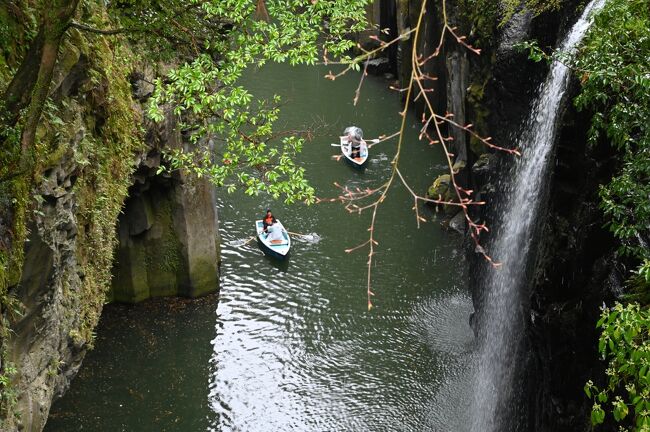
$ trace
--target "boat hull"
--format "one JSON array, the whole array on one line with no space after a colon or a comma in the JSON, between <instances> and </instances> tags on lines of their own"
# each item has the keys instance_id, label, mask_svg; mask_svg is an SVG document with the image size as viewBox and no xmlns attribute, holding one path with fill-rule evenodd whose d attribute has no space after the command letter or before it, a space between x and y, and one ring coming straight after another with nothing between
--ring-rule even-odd
<instances>
[{"instance_id":1,"label":"boat hull","mask_svg":"<svg viewBox=\"0 0 650 432\"><path fill-rule=\"evenodd\" d=\"M255 223L258 243L263 252L267 255L281 260L287 258L290 252L291 240L288 233L278 219L275 223L279 224L283 235L283 242L272 242L267 239L266 235L263 231L263 221L258 219Z\"/></svg>"},{"instance_id":2,"label":"boat hull","mask_svg":"<svg viewBox=\"0 0 650 432\"><path fill-rule=\"evenodd\" d=\"M364 168L367 162L368 158L368 149L367 144L363 140L363 144L365 147L365 154L363 157L353 158L351 156L351 152L349 143L346 136L342 136L340 139L340 144L341 152L344 157L348 163L352 166L356 168Z\"/></svg>"}]
</instances>

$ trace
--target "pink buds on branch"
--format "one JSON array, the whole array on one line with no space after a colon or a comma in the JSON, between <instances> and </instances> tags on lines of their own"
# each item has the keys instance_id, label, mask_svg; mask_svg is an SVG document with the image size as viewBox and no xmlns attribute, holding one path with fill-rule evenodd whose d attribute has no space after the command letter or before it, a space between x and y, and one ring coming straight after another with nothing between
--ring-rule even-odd
<instances>
[{"instance_id":1,"label":"pink buds on branch","mask_svg":"<svg viewBox=\"0 0 650 432\"><path fill-rule=\"evenodd\" d=\"M353 100L354 105L358 104L363 83L367 74L368 61L378 53L392 45L406 40L413 34L413 43L410 60L412 70L408 85L404 88L390 86L391 91L406 92L403 110L397 112L401 118L401 128L397 133L372 140L372 145L385 141L394 137L399 137L395 154L391 162L391 174L387 181L377 188L351 189L334 183L341 193L337 198L325 199L317 199L316 203L340 201L348 212L360 214L367 210L372 210L372 215L368 230L368 240L352 248L346 249L345 253L351 253L364 247L368 247L367 274L367 303L368 311L372 309L371 273L375 246L379 244L375 239L375 225L379 207L386 198L392 184L397 181L404 186L413 199L413 206L417 227L427 219L420 215L419 203L426 203L460 207L468 227L468 232L474 243L476 252L482 255L493 267L497 268L502 264L494 261L480 244L480 234L489 231L487 226L482 222L476 221L470 216L470 209L475 206L482 206L486 202L473 200L474 191L460 186L456 177L460 171L453 162L455 155L449 150L454 138L448 129L452 128L466 132L489 148L515 155L520 155L519 150L506 148L494 144L491 137L481 137L474 129L473 124L461 124L455 121L453 113L447 112L442 115L436 112L430 95L435 91L422 85L426 81L435 81L439 78L423 73L422 68L426 63L440 55L446 38L451 35L459 45L478 55L481 50L472 46L464 35L459 35L457 27L449 25L446 10L446 0L440 0L442 4L443 25L436 48L429 54L418 52L419 46L420 31L426 11L427 0L423 0L416 27L406 31L389 41L383 41L376 35L370 36L371 39L379 42L379 47L368 51L359 45L361 55L350 61L336 63L327 58L327 51L323 55L324 64L344 64L344 69L336 74L331 71L324 77L332 81L352 70L357 70L361 62L365 63ZM418 139L432 145L440 145L447 163L451 186L455 195L453 199L440 196L435 198L418 195L408 183L399 168L399 158L404 138L404 133L410 103L415 100L422 100L424 107ZM382 29L381 33L388 34L390 29Z\"/></svg>"}]
</instances>

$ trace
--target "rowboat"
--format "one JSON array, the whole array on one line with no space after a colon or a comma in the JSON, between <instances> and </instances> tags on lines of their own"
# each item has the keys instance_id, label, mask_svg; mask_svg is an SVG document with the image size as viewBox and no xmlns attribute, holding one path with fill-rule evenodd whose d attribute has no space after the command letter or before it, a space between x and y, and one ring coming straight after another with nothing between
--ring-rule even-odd
<instances>
[{"instance_id":1,"label":"rowboat","mask_svg":"<svg viewBox=\"0 0 650 432\"><path fill-rule=\"evenodd\" d=\"M264 252L269 255L282 260L288 256L291 244L290 236L280 221L276 219L276 224L280 226L283 238L282 240L269 240L267 235L264 231L264 225L262 220L256 220L256 226L257 238Z\"/></svg>"},{"instance_id":2,"label":"rowboat","mask_svg":"<svg viewBox=\"0 0 650 432\"><path fill-rule=\"evenodd\" d=\"M368 147L365 141L361 140L361 147L359 153L359 157L351 158L351 145L347 136L340 136L340 142L341 152L349 163L356 167L360 168L364 166L367 161L368 157Z\"/></svg>"}]
</instances>

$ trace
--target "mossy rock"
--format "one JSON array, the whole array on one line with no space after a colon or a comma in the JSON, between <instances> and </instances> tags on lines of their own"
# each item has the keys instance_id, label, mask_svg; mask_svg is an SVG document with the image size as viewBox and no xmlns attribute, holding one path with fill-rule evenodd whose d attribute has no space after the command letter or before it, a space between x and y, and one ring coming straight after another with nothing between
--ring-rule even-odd
<instances>
[{"instance_id":1,"label":"mossy rock","mask_svg":"<svg viewBox=\"0 0 650 432\"><path fill-rule=\"evenodd\" d=\"M479 157L472 167L472 170L476 172L482 172L489 169L494 162L494 157L492 154L484 153Z\"/></svg>"},{"instance_id":2,"label":"mossy rock","mask_svg":"<svg viewBox=\"0 0 650 432\"><path fill-rule=\"evenodd\" d=\"M464 160L458 160L453 164L452 169L455 173L457 173L463 170L466 166L466 161Z\"/></svg>"},{"instance_id":3,"label":"mossy rock","mask_svg":"<svg viewBox=\"0 0 650 432\"><path fill-rule=\"evenodd\" d=\"M444 174L437 177L427 191L427 198L432 199L440 199L447 200L451 198L452 189L451 182L451 176L448 174Z\"/></svg>"},{"instance_id":4,"label":"mossy rock","mask_svg":"<svg viewBox=\"0 0 650 432\"><path fill-rule=\"evenodd\" d=\"M437 177L429 188L426 195L427 198L437 200L441 200L449 202L457 201L453 185L451 181L451 174L444 174ZM452 215L458 209L457 206L447 205L436 205L437 210L441 208L449 215ZM457 167L460 169L464 168L464 161L462 164L458 163L454 165L454 171Z\"/></svg>"}]
</instances>

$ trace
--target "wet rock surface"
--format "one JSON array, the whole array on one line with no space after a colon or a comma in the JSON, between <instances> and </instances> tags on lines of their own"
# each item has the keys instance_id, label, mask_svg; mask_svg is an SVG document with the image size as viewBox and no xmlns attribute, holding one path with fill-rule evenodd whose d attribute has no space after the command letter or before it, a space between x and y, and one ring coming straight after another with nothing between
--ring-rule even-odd
<instances>
[{"instance_id":1,"label":"wet rock surface","mask_svg":"<svg viewBox=\"0 0 650 432\"><path fill-rule=\"evenodd\" d=\"M194 297L218 290L218 236L212 188L208 183L189 179L181 175L165 177L155 175L157 167L148 168L144 162L136 174L141 180L132 186L118 225L119 244L113 269L114 277L110 297L113 301L133 303L152 297L175 295Z\"/></svg>"},{"instance_id":2,"label":"wet rock surface","mask_svg":"<svg viewBox=\"0 0 650 432\"><path fill-rule=\"evenodd\" d=\"M624 269L615 257L613 239L603 226L605 221L599 208L598 185L609 177L611 156L603 146L587 147L586 129L590 123L589 114L579 114L570 106L561 120L562 125L554 156L553 171L549 179L548 205L537 223L538 237L530 282L523 288L527 292L523 306L527 311L520 330L525 333L525 353L519 361L525 370L521 384L527 412L526 430L562 432L590 430L589 414L591 405L582 390L586 380L601 378L605 367L598 359L596 322L603 302L610 302L617 296ZM515 135L520 127L516 120L523 118L545 68L542 64L536 71L508 47L497 54L500 64L495 67L493 80L487 91L492 102L490 126L501 143L509 144L508 140ZM473 179L480 192L480 199L488 199L488 205L479 215L490 224L499 208L502 181L509 175L510 157L498 154L492 157L482 156L472 168ZM469 253L471 265L470 277L475 290L473 297L476 310L480 312L482 297L480 286L488 266L472 249ZM531 35L535 36L542 29L556 28L551 34L559 34L563 25L572 15L572 11L565 11L544 23L531 22ZM490 236L482 236L486 250L490 245ZM577 87L574 83L567 97L573 97ZM526 76L524 81L515 77Z\"/></svg>"},{"instance_id":3,"label":"wet rock surface","mask_svg":"<svg viewBox=\"0 0 650 432\"><path fill-rule=\"evenodd\" d=\"M538 255L530 291L531 317L528 327L528 336L532 350L533 364L529 378L531 385L529 397L535 411L534 430L563 432L590 430L589 415L592 403L583 394L583 385L590 379L597 381L603 377L605 364L600 361L597 351L598 332L595 326L603 303L609 304L620 295L625 272L624 264L616 257L614 239L604 226L605 221L599 207L598 186L611 175L612 170L610 149L603 145L587 147L586 130L590 122L588 116L569 111L564 118L564 126L556 150L556 163L549 195L549 208L542 225Z\"/></svg>"},{"instance_id":4,"label":"wet rock surface","mask_svg":"<svg viewBox=\"0 0 650 432\"><path fill-rule=\"evenodd\" d=\"M598 335L595 326L601 305L619 296L625 267L615 256L613 239L603 226L604 220L598 205L598 185L607 179L611 171L611 156L603 146L586 147L586 128L590 122L590 113L578 115L569 102L569 108L561 120L562 126L554 157L553 172L549 180L549 203L537 224L540 239L522 307L521 331L525 334L524 354L520 360L525 372L521 379L523 403L528 414L526 430L562 432L589 431L589 403L581 390L587 380L602 378L604 367L596 353ZM494 45L484 48L480 59L471 56L466 60L456 51L446 47L440 59L426 65L428 73L440 79L431 85L444 102L437 109L460 113L460 122L475 122L477 117L484 117L481 133L501 146L511 147L529 112L531 103L548 70L547 64L531 62L515 45L525 40L536 39L540 46L555 46L582 9L576 1L566 1L560 10L535 17L526 13L515 14L510 22L500 29ZM507 179L514 156L483 149L484 154L476 154L481 147L456 131L452 151L467 160L469 175L464 181L476 192L475 199L489 204L469 209L473 217L489 226L499 210L502 182ZM483 300L480 288L489 265L478 252L490 249L490 233L481 233L481 248L469 239L466 244L475 313L471 316L471 324L475 326ZM448 193L449 184L439 177L427 195L437 198ZM423 32L428 39L440 28L434 13L432 20ZM577 86L574 82L567 97L574 96ZM455 4L447 4L452 16ZM469 82L462 71L469 70Z\"/></svg>"},{"instance_id":5,"label":"wet rock surface","mask_svg":"<svg viewBox=\"0 0 650 432\"><path fill-rule=\"evenodd\" d=\"M8 291L16 298L20 311L9 315L12 334L8 346L8 358L18 369L11 386L18 398L15 409L20 415L13 424L3 425L4 430L39 431L44 427L52 401L64 394L76 374L87 351L92 327L90 316L101 313L106 286L96 295L88 293L86 266L93 266L104 275L110 273L110 266L88 249L87 240L94 230L112 231L115 221L100 221L107 226L89 226L85 215L95 209L83 207L84 196L97 185L89 184L78 185L79 172L90 163L83 152L89 142L101 142L101 130L106 121L107 112L103 107L101 86L88 90L89 65L86 56L69 46L61 54L62 59L55 74L52 97L58 101L67 98L69 109L66 115L69 141L56 147L68 149L52 156L52 162L32 192L36 198L29 238L25 245L25 258L21 280ZM123 301L138 301L156 295L180 295L193 297L218 290L217 258L218 254L217 224L212 187L206 181L194 181L178 176L167 178L154 175L160 163L160 148L184 145L171 118L161 126L145 123L147 149L145 154L133 154L133 167L140 167L132 176L132 196L125 205L119 232L129 239L141 239L154 230L159 238L176 238L159 251L178 256L179 268L185 270L174 273L175 279L165 280L162 272L153 283L147 276L147 270L163 260L158 253L142 256L136 240L133 247L119 248L117 255L130 257L131 279L147 281L141 291L137 284L122 284L108 296ZM143 72L133 81L134 99L144 101L151 90ZM170 224L158 224L156 209L169 205ZM142 112L142 107L137 103L132 106L133 112ZM89 336L79 334L80 329L88 330ZM152 188L151 183L167 185Z\"/></svg>"}]
</instances>

